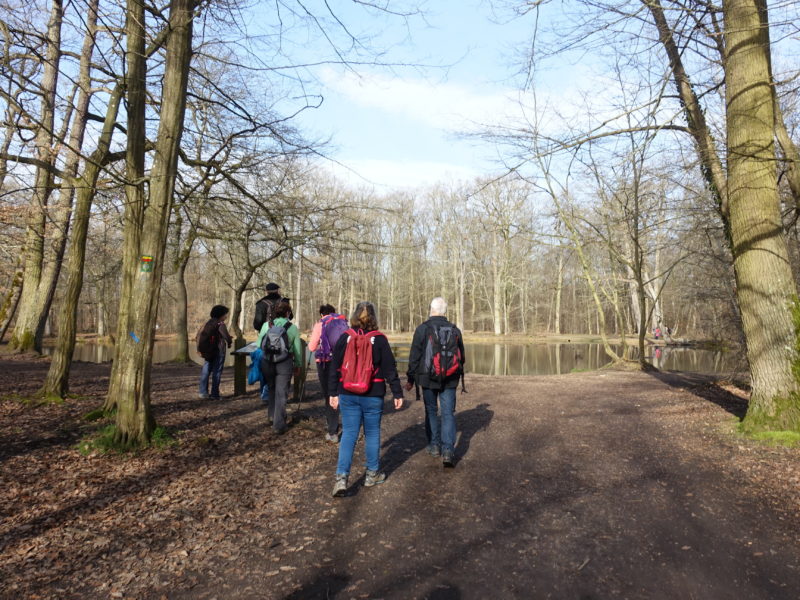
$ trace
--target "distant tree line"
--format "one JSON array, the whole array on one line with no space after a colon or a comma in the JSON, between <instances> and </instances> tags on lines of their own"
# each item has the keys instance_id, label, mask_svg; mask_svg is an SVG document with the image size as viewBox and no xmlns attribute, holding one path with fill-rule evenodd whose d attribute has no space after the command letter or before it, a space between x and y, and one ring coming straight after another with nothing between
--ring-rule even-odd
<instances>
[{"instance_id":1,"label":"distant tree line","mask_svg":"<svg viewBox=\"0 0 800 600\"><path fill-rule=\"evenodd\" d=\"M293 105L281 79L302 76L283 53L283 37L296 26L317 35L334 62L377 62L327 3L279 2L273 9L274 36L249 37L245 6L234 3L171 0L167 3L45 0L1 6L3 127L0 140L3 246L0 332L17 351L41 351L47 333L58 335L43 395L66 396L76 333L90 331L114 341L114 364L105 409L116 412L117 440L122 447L147 443L155 425L150 408L149 373L155 332L175 333L187 361L189 339L213 303L228 303L237 344L251 337L252 308L267 281L278 281L294 303L296 323L309 330L321 302L347 313L362 298L376 302L384 329L408 332L425 317L431 296L445 295L453 318L462 329L496 334L588 333L601 337L608 355L626 361L629 347L639 346L638 360L645 369L645 335L657 326L677 337L743 341L754 387L746 427L800 429L800 385L797 374L800 158L796 142L796 66L778 59L794 51L795 4L769 8L754 0L727 0L720 6L653 1L613 3L573 1L555 15L547 3L503 2L540 27L526 60L517 121L487 123L482 135L496 143L506 166L481 180L387 195L349 187L323 174L324 145L306 139L291 117L318 101L308 96ZM575 51L591 62L596 88L580 102L556 106L537 85L537 75L551 57L570 57ZM416 9L359 1L359 8L409 21ZM610 344L610 336L624 340L622 352Z\"/></svg>"}]
</instances>

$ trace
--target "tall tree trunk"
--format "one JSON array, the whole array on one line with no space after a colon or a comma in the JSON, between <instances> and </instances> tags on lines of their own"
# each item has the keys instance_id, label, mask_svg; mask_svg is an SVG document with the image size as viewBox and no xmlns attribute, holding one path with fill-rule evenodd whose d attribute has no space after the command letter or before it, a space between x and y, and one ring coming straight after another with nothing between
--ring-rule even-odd
<instances>
[{"instance_id":1,"label":"tall tree trunk","mask_svg":"<svg viewBox=\"0 0 800 600\"><path fill-rule=\"evenodd\" d=\"M189 338L188 325L188 297L185 278L186 269L191 255L192 248L196 239L196 231L195 226L191 225L185 241L175 261L175 269L177 288L177 302L176 330L177 350L175 360L179 362L190 363L189 348L188 342Z\"/></svg>"},{"instance_id":2,"label":"tall tree trunk","mask_svg":"<svg viewBox=\"0 0 800 600\"><path fill-rule=\"evenodd\" d=\"M96 327L96 333L98 337L102 339L106 336L107 329L106 318L106 305L104 300L100 299L97 303L97 307L96 310L97 314L96 319L97 326Z\"/></svg>"},{"instance_id":3,"label":"tall tree trunk","mask_svg":"<svg viewBox=\"0 0 800 600\"><path fill-rule=\"evenodd\" d=\"M459 262L459 272L458 295L457 325L463 333L465 326L465 317L466 313L465 306L465 290L466 284L465 280L466 274L466 269L464 257L460 257Z\"/></svg>"},{"instance_id":4,"label":"tall tree trunk","mask_svg":"<svg viewBox=\"0 0 800 600\"><path fill-rule=\"evenodd\" d=\"M177 348L175 360L178 362L190 363L188 339L189 339L188 326L188 297L185 278L185 273L188 262L188 258L186 261L180 261L176 273L176 301L177 305L176 326L176 334Z\"/></svg>"},{"instance_id":5,"label":"tall tree trunk","mask_svg":"<svg viewBox=\"0 0 800 600\"><path fill-rule=\"evenodd\" d=\"M774 80L773 83L773 96L775 120L775 135L782 151L786 169L785 175L794 200L796 209L800 209L800 152L786 127L778 99Z\"/></svg>"},{"instance_id":6,"label":"tall tree trunk","mask_svg":"<svg viewBox=\"0 0 800 600\"><path fill-rule=\"evenodd\" d=\"M303 289L301 285L303 272L303 252L301 247L298 252L298 261L293 302L294 324L300 329L301 325L302 303L301 293Z\"/></svg>"},{"instance_id":7,"label":"tall tree trunk","mask_svg":"<svg viewBox=\"0 0 800 600\"><path fill-rule=\"evenodd\" d=\"M169 12L170 34L167 42L159 125L150 180L150 192L147 204L129 206L126 211L126 242L123 268L130 294L122 294L120 316L123 323L119 330L126 332L117 342L118 356L108 391L117 407L115 442L121 446L136 446L148 443L155 424L150 405L150 381L151 361L169 221L171 210L177 166L178 151L183 130L187 86L192 47L193 0L171 0ZM138 122L145 114L137 109L127 134L137 136L129 145L133 171L128 173L129 181L137 176L143 155L144 130ZM143 56L144 29L130 22L143 23L144 8L140 0L129 0L130 17L128 24L133 50ZM144 91L144 62L132 57L131 64L136 94ZM143 201L139 180L133 179L133 198ZM147 270L140 261L141 257L151 257L151 270Z\"/></svg>"},{"instance_id":8,"label":"tall tree trunk","mask_svg":"<svg viewBox=\"0 0 800 600\"><path fill-rule=\"evenodd\" d=\"M41 107L35 142L38 164L35 175L35 185L26 232L23 287L20 298L17 319L10 346L20 351L35 350L41 353L41 297L42 273L44 268L45 244L47 236L48 205L54 184L53 169L57 150L54 146L54 132L57 86L61 53L61 31L63 20L63 0L52 0L47 30L47 45L41 88Z\"/></svg>"},{"instance_id":9,"label":"tall tree trunk","mask_svg":"<svg viewBox=\"0 0 800 600\"><path fill-rule=\"evenodd\" d=\"M553 310L553 332L557 335L561 335L561 303L564 275L564 259L563 252L559 253L557 272L557 277Z\"/></svg>"},{"instance_id":10,"label":"tall tree trunk","mask_svg":"<svg viewBox=\"0 0 800 600\"><path fill-rule=\"evenodd\" d=\"M497 238L498 236L497 232L493 232L492 263L492 274L493 278L492 299L492 314L494 335L500 335L503 333L502 328L502 314L503 305L501 297L501 278L499 261L500 261Z\"/></svg>"},{"instance_id":11,"label":"tall tree trunk","mask_svg":"<svg viewBox=\"0 0 800 600\"><path fill-rule=\"evenodd\" d=\"M0 308L0 341L3 340L16 312L18 305L23 282L23 271L19 262L13 276L9 290L4 299Z\"/></svg>"},{"instance_id":12,"label":"tall tree trunk","mask_svg":"<svg viewBox=\"0 0 800 600\"><path fill-rule=\"evenodd\" d=\"M133 330L129 321L134 281L139 269L140 241L143 224L143 215L146 204L144 181L145 148L146 70L144 17L144 0L128 0L126 24L127 44L126 108L127 116L126 171L127 182L125 186L126 206L123 218L123 262L117 323L117 332L108 393L103 409L109 412L117 408L118 402L128 391L123 388L123 382L128 376L124 371L135 369L130 363L134 350L130 344L140 342L139 334ZM141 423L142 430L147 432L147 439L155 422ZM149 386L149 382L137 381L139 391L134 393L138 398L144 388ZM124 364L122 358L123 352L127 355Z\"/></svg>"},{"instance_id":13,"label":"tall tree trunk","mask_svg":"<svg viewBox=\"0 0 800 600\"><path fill-rule=\"evenodd\" d=\"M800 402L797 395L798 385L792 368L797 358L794 350L796 343L791 311L791 305L797 293L789 262L787 246L783 236L776 174L773 129L774 121L766 3L762 0L729 0L724 3L726 47L728 51L726 65L726 89L728 148L728 200L738 298L752 379L752 393L744 424L749 430L770 429L791 429L800 431Z\"/></svg>"},{"instance_id":14,"label":"tall tree trunk","mask_svg":"<svg viewBox=\"0 0 800 600\"><path fill-rule=\"evenodd\" d=\"M244 276L240 281L236 288L232 290L233 305L231 311L231 316L229 320L231 327L232 337L238 341L243 342L245 337L242 329L239 324L240 320L239 317L242 312L242 297L249 285L255 272L255 267L249 265L245 272Z\"/></svg>"},{"instance_id":15,"label":"tall tree trunk","mask_svg":"<svg viewBox=\"0 0 800 600\"><path fill-rule=\"evenodd\" d=\"M108 155L121 99L121 86L117 86L111 94L101 135L96 149L85 165L83 174L79 181L72 236L68 259L68 270L65 296L62 303L58 322L59 330L56 348L41 392L46 396L66 397L69 390L69 377L75 342L78 305L83 283L86 243L92 203L96 192L96 186L102 166ZM86 35L92 39L97 18L96 12L98 0L94 0L90 6L89 26L92 33ZM87 60L84 78L87 95L90 95L89 65ZM84 56L91 57L91 46L84 48Z\"/></svg>"},{"instance_id":16,"label":"tall tree trunk","mask_svg":"<svg viewBox=\"0 0 800 600\"><path fill-rule=\"evenodd\" d=\"M659 39L664 47L669 60L673 78L684 112L685 117L701 163L701 171L706 181L708 188L715 198L720 213L727 227L728 212L726 186L726 180L723 167L716 151L713 137L705 118L705 114L683 64L681 51L673 36L673 31L666 18L659 0L641 0L652 14L659 34Z\"/></svg>"}]
</instances>

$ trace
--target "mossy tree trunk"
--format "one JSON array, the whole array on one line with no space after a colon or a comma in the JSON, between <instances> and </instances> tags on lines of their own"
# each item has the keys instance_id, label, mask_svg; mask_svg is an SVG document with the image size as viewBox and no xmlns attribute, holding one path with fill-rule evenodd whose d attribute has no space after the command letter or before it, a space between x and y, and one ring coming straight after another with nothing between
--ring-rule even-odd
<instances>
[{"instance_id":1,"label":"mossy tree trunk","mask_svg":"<svg viewBox=\"0 0 800 600\"><path fill-rule=\"evenodd\" d=\"M727 185L730 226L738 298L752 379L752 394L744 424L747 429L800 429L800 407L797 396L798 384L792 369L795 360L795 336L791 307L797 293L782 227L776 169L776 149L774 143L774 109L770 73L770 51L766 2L762 0L728 0L725 4L726 79L728 180Z\"/></svg>"},{"instance_id":2,"label":"mossy tree trunk","mask_svg":"<svg viewBox=\"0 0 800 600\"><path fill-rule=\"evenodd\" d=\"M117 409L115 442L123 448L148 444L155 425L150 403L150 380L152 353L168 227L172 204L179 148L183 127L192 40L193 0L171 0L169 10L170 33L167 43L160 111L160 118L149 182L149 194L145 196L140 177L144 170L144 91L144 6L140 0L128 0L129 66L129 95L128 162L128 203L125 216L125 240L119 334L106 406L115 405ZM152 258L146 267L142 261L144 256Z\"/></svg>"}]
</instances>

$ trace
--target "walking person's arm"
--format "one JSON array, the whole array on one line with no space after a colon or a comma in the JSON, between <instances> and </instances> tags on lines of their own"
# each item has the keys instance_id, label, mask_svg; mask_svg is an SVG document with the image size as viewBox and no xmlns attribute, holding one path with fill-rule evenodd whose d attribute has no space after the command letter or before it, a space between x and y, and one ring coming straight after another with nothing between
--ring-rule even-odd
<instances>
[{"instance_id":1,"label":"walking person's arm","mask_svg":"<svg viewBox=\"0 0 800 600\"><path fill-rule=\"evenodd\" d=\"M332 357L328 375L329 403L333 409L337 409L339 404L339 380L341 367L348 338L348 335L342 335L336 343L332 351Z\"/></svg>"},{"instance_id":2,"label":"walking person's arm","mask_svg":"<svg viewBox=\"0 0 800 600\"><path fill-rule=\"evenodd\" d=\"M320 343L321 336L322 330L322 325L321 321L317 321L313 326L311 335L307 346L309 351L313 352L316 351Z\"/></svg>"},{"instance_id":3,"label":"walking person's arm","mask_svg":"<svg viewBox=\"0 0 800 600\"><path fill-rule=\"evenodd\" d=\"M230 335L224 322L219 322L219 332L221 337L226 343L228 348L230 348L232 344L232 336Z\"/></svg>"},{"instance_id":4,"label":"walking person's arm","mask_svg":"<svg viewBox=\"0 0 800 600\"><path fill-rule=\"evenodd\" d=\"M408 369L406 374L407 378L407 382L405 386L405 390L411 390L415 383L415 374L417 373L423 353L423 347L425 336L425 328L423 323L415 330L409 353Z\"/></svg>"},{"instance_id":5,"label":"walking person's arm","mask_svg":"<svg viewBox=\"0 0 800 600\"><path fill-rule=\"evenodd\" d=\"M375 349L379 354L381 376L390 386L394 400L395 409L401 409L404 400L402 387L396 367L396 361L390 347L388 340L383 336L376 336L375 345Z\"/></svg>"}]
</instances>

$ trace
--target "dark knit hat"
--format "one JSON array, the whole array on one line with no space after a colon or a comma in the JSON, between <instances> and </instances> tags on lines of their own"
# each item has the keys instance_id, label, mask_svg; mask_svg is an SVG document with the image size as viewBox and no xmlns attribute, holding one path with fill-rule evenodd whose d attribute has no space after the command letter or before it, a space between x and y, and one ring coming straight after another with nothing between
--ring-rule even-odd
<instances>
[{"instance_id":1,"label":"dark knit hat","mask_svg":"<svg viewBox=\"0 0 800 600\"><path fill-rule=\"evenodd\" d=\"M279 285L273 282L266 284L266 291L270 292L272 291L276 291L280 289Z\"/></svg>"}]
</instances>

